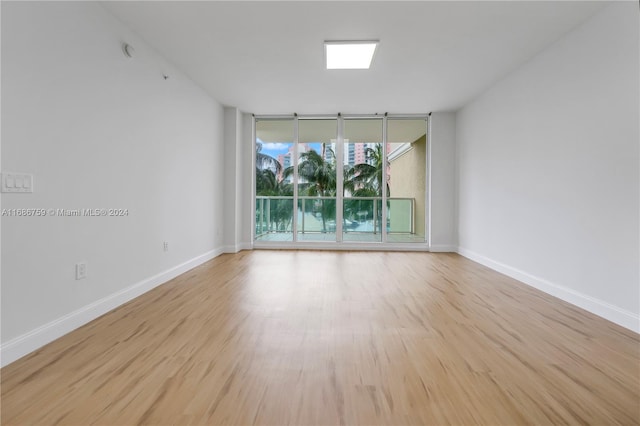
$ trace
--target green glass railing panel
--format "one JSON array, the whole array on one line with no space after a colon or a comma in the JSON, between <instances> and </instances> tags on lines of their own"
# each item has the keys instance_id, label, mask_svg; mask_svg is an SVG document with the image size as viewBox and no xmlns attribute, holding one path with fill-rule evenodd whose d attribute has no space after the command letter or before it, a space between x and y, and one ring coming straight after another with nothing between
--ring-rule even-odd
<instances>
[{"instance_id":1,"label":"green glass railing panel","mask_svg":"<svg viewBox=\"0 0 640 426\"><path fill-rule=\"evenodd\" d=\"M259 240L264 236L270 234L279 234L278 241L293 241L292 227L293 219L293 199L284 197L256 197L256 239ZM271 241L275 238L269 238Z\"/></svg>"},{"instance_id":2,"label":"green glass railing panel","mask_svg":"<svg viewBox=\"0 0 640 426\"><path fill-rule=\"evenodd\" d=\"M379 242L382 240L381 213L381 200L376 198L345 198L343 201L343 241L364 242Z\"/></svg>"},{"instance_id":3,"label":"green glass railing panel","mask_svg":"<svg viewBox=\"0 0 640 426\"><path fill-rule=\"evenodd\" d=\"M387 214L388 218L388 233L413 233L414 228L413 221L413 199L388 199L388 206Z\"/></svg>"},{"instance_id":4,"label":"green glass railing panel","mask_svg":"<svg viewBox=\"0 0 640 426\"><path fill-rule=\"evenodd\" d=\"M298 241L335 241L336 223L336 199L328 197L300 197L298 201L297 223Z\"/></svg>"},{"instance_id":5,"label":"green glass railing panel","mask_svg":"<svg viewBox=\"0 0 640 426\"><path fill-rule=\"evenodd\" d=\"M387 242L424 242L424 235L416 235L414 200L410 198L387 198L387 220L382 220L382 199L378 197L350 197L343 200L342 240L354 242L382 242L382 225L386 226ZM297 214L297 241L336 241L336 199L331 197L306 197L298 197ZM258 196L256 200L256 226L255 230L256 240L281 241L293 241L293 197L280 197Z\"/></svg>"}]
</instances>

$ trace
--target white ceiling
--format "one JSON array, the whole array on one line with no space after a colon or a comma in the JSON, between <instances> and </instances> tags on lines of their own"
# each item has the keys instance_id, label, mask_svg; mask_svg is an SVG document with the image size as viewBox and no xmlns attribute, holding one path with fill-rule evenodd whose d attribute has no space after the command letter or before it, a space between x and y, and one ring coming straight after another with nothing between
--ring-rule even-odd
<instances>
[{"instance_id":1,"label":"white ceiling","mask_svg":"<svg viewBox=\"0 0 640 426\"><path fill-rule=\"evenodd\" d=\"M434 111L456 110L602 8L605 3L589 1L475 1L465 2L428 1L284 2L205 1L195 2L148 1L123 2L108 1L103 6L123 21L221 103L259 114L293 113L423 113ZM325 70L323 40L378 39L380 43L371 70Z\"/></svg>"}]
</instances>

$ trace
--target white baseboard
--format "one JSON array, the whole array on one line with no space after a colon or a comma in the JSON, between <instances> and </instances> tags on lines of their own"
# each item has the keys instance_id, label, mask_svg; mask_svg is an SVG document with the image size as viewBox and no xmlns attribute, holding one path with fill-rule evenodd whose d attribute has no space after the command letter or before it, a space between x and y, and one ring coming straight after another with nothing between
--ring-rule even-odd
<instances>
[{"instance_id":1,"label":"white baseboard","mask_svg":"<svg viewBox=\"0 0 640 426\"><path fill-rule=\"evenodd\" d=\"M100 316L195 267L223 253L222 249L215 249L180 264L156 275L141 281L117 292L96 301L77 310L8 341L0 346L0 366L3 367L32 352L58 338L74 330Z\"/></svg>"},{"instance_id":2,"label":"white baseboard","mask_svg":"<svg viewBox=\"0 0 640 426\"><path fill-rule=\"evenodd\" d=\"M640 316L603 301L568 288L548 281L532 275L520 270L496 261L459 246L457 252L461 255L467 258L542 291L581 308L637 333L640 333Z\"/></svg>"},{"instance_id":3,"label":"white baseboard","mask_svg":"<svg viewBox=\"0 0 640 426\"><path fill-rule=\"evenodd\" d=\"M251 243L239 243L241 244L233 245L228 245L223 247L222 252L225 253L237 253L240 251L245 250L249 250L253 249Z\"/></svg>"},{"instance_id":4,"label":"white baseboard","mask_svg":"<svg viewBox=\"0 0 640 426\"><path fill-rule=\"evenodd\" d=\"M433 252L447 252L456 253L458 250L456 246L454 245L431 245L430 247L430 251Z\"/></svg>"}]
</instances>

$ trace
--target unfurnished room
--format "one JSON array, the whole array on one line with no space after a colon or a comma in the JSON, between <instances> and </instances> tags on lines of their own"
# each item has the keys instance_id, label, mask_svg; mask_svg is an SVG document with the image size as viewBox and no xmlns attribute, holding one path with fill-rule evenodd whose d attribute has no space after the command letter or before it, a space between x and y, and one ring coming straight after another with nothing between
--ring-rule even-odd
<instances>
[{"instance_id":1,"label":"unfurnished room","mask_svg":"<svg viewBox=\"0 0 640 426\"><path fill-rule=\"evenodd\" d=\"M1 425L391 425L640 424L640 6L634 1L1 1L0 6L1 193L0 204L0 421Z\"/></svg>"}]
</instances>

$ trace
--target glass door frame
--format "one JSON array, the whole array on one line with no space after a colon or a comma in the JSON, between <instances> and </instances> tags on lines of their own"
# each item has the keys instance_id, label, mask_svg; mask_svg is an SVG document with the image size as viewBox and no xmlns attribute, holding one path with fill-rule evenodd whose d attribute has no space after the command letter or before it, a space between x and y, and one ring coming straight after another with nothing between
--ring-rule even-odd
<instances>
[{"instance_id":1,"label":"glass door frame","mask_svg":"<svg viewBox=\"0 0 640 426\"><path fill-rule=\"evenodd\" d=\"M431 154L431 114L342 114L338 113L317 115L312 114L298 115L253 115L252 122L252 190L251 194L252 222L252 248L305 248L314 249L325 248L336 249L411 250L429 250L431 238L431 174L430 170ZM386 223L388 213L386 188L388 184L388 176L386 170L382 172L382 208L381 241L365 242L343 241L344 197L344 175L342 171L344 160L344 121L357 119L366 120L382 120L382 140L383 164L388 164L387 132L388 120L396 120L425 119L426 151L424 161L426 182L425 189L424 242L389 243ZM335 154L336 172L336 240L327 242L321 241L298 241L298 210L299 193L298 189L299 139L299 120L337 120L336 150ZM256 164L256 145L257 141L256 122L263 120L293 120L293 177L294 181L293 196L292 241L266 241L256 240L256 178L255 174Z\"/></svg>"}]
</instances>

